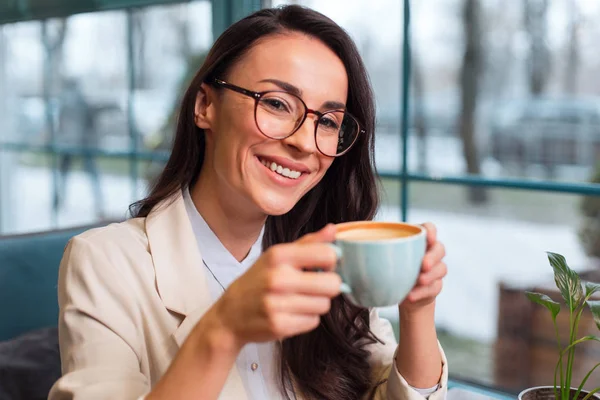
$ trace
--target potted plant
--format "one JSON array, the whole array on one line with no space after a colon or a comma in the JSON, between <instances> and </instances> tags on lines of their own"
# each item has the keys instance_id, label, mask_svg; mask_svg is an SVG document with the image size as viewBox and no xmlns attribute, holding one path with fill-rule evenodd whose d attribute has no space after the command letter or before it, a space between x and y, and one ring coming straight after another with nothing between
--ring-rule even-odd
<instances>
[{"instance_id":1,"label":"potted plant","mask_svg":"<svg viewBox=\"0 0 600 400\"><path fill-rule=\"evenodd\" d=\"M553 300L548 296L540 293L526 292L527 297L532 301L545 307L550 311L556 333L558 353L558 360L555 370L553 386L530 388L520 393L519 400L533 400L537 399L556 400L588 400L600 398L600 385L588 392L582 389L596 368L600 367L600 362L591 369L577 388L572 387L572 373L576 346L584 342L591 341L600 342L600 337L591 335L577 338L579 323L582 314L586 306L590 309L597 327L600 331L600 300L591 300L593 294L600 291L600 284L589 282L583 283L579 275L568 266L565 257L559 254L548 252L548 258L554 272L554 278L556 286L563 298L569 316L570 326L569 324L570 333L568 343L562 343L560 338L556 321L557 316L561 310L561 304Z\"/></svg>"}]
</instances>

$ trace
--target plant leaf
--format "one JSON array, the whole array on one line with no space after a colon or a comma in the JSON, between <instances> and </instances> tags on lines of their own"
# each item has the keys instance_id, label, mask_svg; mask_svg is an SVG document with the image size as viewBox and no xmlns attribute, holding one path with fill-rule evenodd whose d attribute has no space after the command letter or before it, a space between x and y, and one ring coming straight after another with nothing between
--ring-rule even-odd
<instances>
[{"instance_id":1,"label":"plant leaf","mask_svg":"<svg viewBox=\"0 0 600 400\"><path fill-rule=\"evenodd\" d=\"M591 282L585 282L586 296L585 294L586 299L589 299L594 293L599 292L600 292L600 284Z\"/></svg>"},{"instance_id":2,"label":"plant leaf","mask_svg":"<svg viewBox=\"0 0 600 400\"><path fill-rule=\"evenodd\" d=\"M547 252L549 261L554 271L554 276L557 288L558 288L570 311L574 311L582 302L584 298L583 289L579 275L568 266L565 257L557 253Z\"/></svg>"},{"instance_id":3,"label":"plant leaf","mask_svg":"<svg viewBox=\"0 0 600 400\"><path fill-rule=\"evenodd\" d=\"M589 341L593 341L600 342L600 337L599 337L592 335L588 335L576 340L570 344L561 351L560 355L565 355L568 351L582 343Z\"/></svg>"},{"instance_id":4,"label":"plant leaf","mask_svg":"<svg viewBox=\"0 0 600 400\"><path fill-rule=\"evenodd\" d=\"M532 292L525 292L526 296L533 302L541 305L546 307L552 313L552 317L555 322L556 316L560 313L560 304L551 299L550 297L544 294Z\"/></svg>"},{"instance_id":5,"label":"plant leaf","mask_svg":"<svg viewBox=\"0 0 600 400\"><path fill-rule=\"evenodd\" d=\"M592 301L593 300L588 300L587 303L592 313L595 322L599 330L600 330L600 300L596 300Z\"/></svg>"}]
</instances>

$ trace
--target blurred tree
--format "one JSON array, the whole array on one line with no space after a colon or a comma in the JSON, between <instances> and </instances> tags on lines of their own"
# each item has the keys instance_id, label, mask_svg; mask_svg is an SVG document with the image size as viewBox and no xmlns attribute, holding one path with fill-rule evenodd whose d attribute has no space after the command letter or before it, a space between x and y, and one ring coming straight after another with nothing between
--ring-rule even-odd
<instances>
[{"instance_id":1,"label":"blurred tree","mask_svg":"<svg viewBox=\"0 0 600 400\"><path fill-rule=\"evenodd\" d=\"M167 120L161 129L163 139L163 144L161 145L161 149L170 150L170 146L176 126L180 104L184 94L197 72L204 62L206 55L205 51L200 53L191 55L186 64L186 71L177 90L178 95L172 107Z\"/></svg>"},{"instance_id":2,"label":"blurred tree","mask_svg":"<svg viewBox=\"0 0 600 400\"><path fill-rule=\"evenodd\" d=\"M510 97L515 88L515 74L516 64L515 45L518 41L521 25L518 19L521 10L514 7L507 7L505 2L498 1L490 4L483 3L480 15L480 20L485 22L485 36L483 60L482 83L480 90L482 97L492 101L497 101L505 97Z\"/></svg>"},{"instance_id":3,"label":"blurred tree","mask_svg":"<svg viewBox=\"0 0 600 400\"><path fill-rule=\"evenodd\" d=\"M55 142L56 130L51 99L59 92L62 83L63 71L63 51L67 30L67 20L65 18L52 21L44 20L41 25L41 41L44 49L45 63L43 79L43 86L42 90L45 107L45 116L46 118L45 125L49 137L52 142ZM53 179L53 185L52 189L54 198L58 197L59 191L56 179ZM54 201L52 215L57 216L57 205ZM55 168L52 173L56 173Z\"/></svg>"},{"instance_id":4,"label":"blurred tree","mask_svg":"<svg viewBox=\"0 0 600 400\"><path fill-rule=\"evenodd\" d=\"M461 101L461 111L459 119L459 127L463 145L463 153L465 160L468 174L477 176L481 173L479 152L475 135L476 131L475 126L477 101L479 85L479 80L482 68L482 55L479 0L465 0L463 4L463 23L465 47L460 75ZM481 187L469 187L469 202L476 204L487 202L487 191Z\"/></svg>"},{"instance_id":5,"label":"blurred tree","mask_svg":"<svg viewBox=\"0 0 600 400\"><path fill-rule=\"evenodd\" d=\"M179 108L183 97L187 89L194 77L196 73L203 64L207 54L208 53L202 52L197 54L193 54L187 59L185 73L177 90L177 96L172 106L167 118L160 129L157 135L159 139L156 144L150 150L157 151L170 151L174 137L179 112ZM146 173L146 177L151 187L164 167L164 162L153 161L149 166Z\"/></svg>"},{"instance_id":6,"label":"blurred tree","mask_svg":"<svg viewBox=\"0 0 600 400\"><path fill-rule=\"evenodd\" d=\"M566 93L573 94L577 93L577 80L579 69L580 60L579 49L579 30L581 21L581 17L578 5L576 0L568 0L569 12L568 45L566 59L566 65L564 79L564 89Z\"/></svg>"},{"instance_id":7,"label":"blurred tree","mask_svg":"<svg viewBox=\"0 0 600 400\"><path fill-rule=\"evenodd\" d=\"M419 173L427 173L427 125L426 121L427 117L425 112L424 95L425 92L422 67L418 56L413 49L412 64L411 68L412 74L413 101L414 113L414 124L417 140L417 169Z\"/></svg>"},{"instance_id":8,"label":"blurred tree","mask_svg":"<svg viewBox=\"0 0 600 400\"><path fill-rule=\"evenodd\" d=\"M189 24L188 11L186 5L175 8L171 13L167 14L172 26L173 26L177 39L177 43L174 44L180 57L181 57L185 60L190 60L193 56L193 49L191 41L190 28Z\"/></svg>"},{"instance_id":9,"label":"blurred tree","mask_svg":"<svg viewBox=\"0 0 600 400\"><path fill-rule=\"evenodd\" d=\"M137 8L130 11L131 15L129 21L134 41L134 50L135 57L133 65L134 71L134 85L135 89L143 89L148 87L150 83L149 78L148 63L146 59L147 36L146 34L148 23L148 15L145 8Z\"/></svg>"},{"instance_id":10,"label":"blurred tree","mask_svg":"<svg viewBox=\"0 0 600 400\"><path fill-rule=\"evenodd\" d=\"M551 69L551 61L550 52L547 43L547 17L549 5L549 0L524 0L524 25L529 38L529 55L528 64L529 86L530 93L538 97L544 91Z\"/></svg>"},{"instance_id":11,"label":"blurred tree","mask_svg":"<svg viewBox=\"0 0 600 400\"><path fill-rule=\"evenodd\" d=\"M44 92L45 98L49 101L50 96L55 95L60 89L63 76L63 65L64 59L63 55L64 49L64 44L67 33L68 22L66 18L52 20L44 20L41 25L41 39L45 55L44 86Z\"/></svg>"},{"instance_id":12,"label":"blurred tree","mask_svg":"<svg viewBox=\"0 0 600 400\"><path fill-rule=\"evenodd\" d=\"M191 41L190 30L190 24L187 5L183 5L173 9L167 16L168 21L172 25L176 38L173 45L177 55L184 63L184 71L179 84L176 90L177 95L167 115L167 117L159 129L152 135L152 139L146 145L152 151L169 152L171 149L177 122L178 114L181 101L184 94L196 73L203 63L206 56L205 52L195 52ZM145 174L148 181L152 186L164 166L164 162L160 161L152 161L148 167Z\"/></svg>"}]
</instances>

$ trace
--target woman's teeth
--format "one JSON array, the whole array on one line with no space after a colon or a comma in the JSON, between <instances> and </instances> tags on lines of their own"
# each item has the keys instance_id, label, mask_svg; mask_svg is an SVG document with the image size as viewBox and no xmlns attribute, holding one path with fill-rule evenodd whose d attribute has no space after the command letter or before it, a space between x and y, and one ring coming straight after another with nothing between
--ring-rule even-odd
<instances>
[{"instance_id":1,"label":"woman's teeth","mask_svg":"<svg viewBox=\"0 0 600 400\"><path fill-rule=\"evenodd\" d=\"M272 171L277 173L285 177L292 179L296 179L301 176L301 172L292 170L288 169L290 168L285 168L280 165L276 164L275 162L271 162L264 160L260 159L261 163L268 168L270 168Z\"/></svg>"}]
</instances>

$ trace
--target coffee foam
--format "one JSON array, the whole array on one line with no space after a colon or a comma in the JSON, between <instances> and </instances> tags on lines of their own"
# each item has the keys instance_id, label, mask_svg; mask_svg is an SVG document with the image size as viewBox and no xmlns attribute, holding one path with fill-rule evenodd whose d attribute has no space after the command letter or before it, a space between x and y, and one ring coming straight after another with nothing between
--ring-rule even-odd
<instances>
[{"instance_id":1,"label":"coffee foam","mask_svg":"<svg viewBox=\"0 0 600 400\"><path fill-rule=\"evenodd\" d=\"M362 224L349 225L338 231L335 237L339 240L365 241L382 240L409 237L420 233L419 229L414 227L391 224L367 223Z\"/></svg>"}]
</instances>

